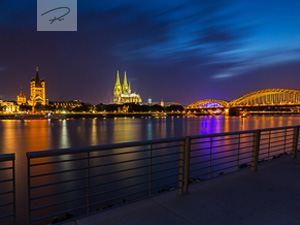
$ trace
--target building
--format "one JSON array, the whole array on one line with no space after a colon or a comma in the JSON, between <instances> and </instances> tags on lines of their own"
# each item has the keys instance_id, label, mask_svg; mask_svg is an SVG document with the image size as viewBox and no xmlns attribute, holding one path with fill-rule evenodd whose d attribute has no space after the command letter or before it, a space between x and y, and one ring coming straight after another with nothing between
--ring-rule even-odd
<instances>
[{"instance_id":1,"label":"building","mask_svg":"<svg viewBox=\"0 0 300 225\"><path fill-rule=\"evenodd\" d=\"M148 99L148 104L151 105L152 103L152 99L150 95Z\"/></svg>"},{"instance_id":2,"label":"building","mask_svg":"<svg viewBox=\"0 0 300 225\"><path fill-rule=\"evenodd\" d=\"M14 102L4 102L2 103L3 111L3 112L8 113L14 113L19 111L19 105L18 105Z\"/></svg>"},{"instance_id":3,"label":"building","mask_svg":"<svg viewBox=\"0 0 300 225\"><path fill-rule=\"evenodd\" d=\"M60 101L50 102L50 105L52 105L56 107L57 108L61 107L64 108L71 108L82 107L83 104L82 104L81 100L75 100L71 101Z\"/></svg>"},{"instance_id":4,"label":"building","mask_svg":"<svg viewBox=\"0 0 300 225\"><path fill-rule=\"evenodd\" d=\"M32 79L30 83L30 99L28 100L28 104L32 106L37 105L35 104L39 103L42 105L47 105L48 103L48 99L46 99L45 88L45 82L44 80L40 80L38 67L36 67L36 75L35 79Z\"/></svg>"},{"instance_id":5,"label":"building","mask_svg":"<svg viewBox=\"0 0 300 225\"><path fill-rule=\"evenodd\" d=\"M22 87L20 93L17 97L17 104L19 105L27 103L26 102L26 97L24 93Z\"/></svg>"},{"instance_id":6,"label":"building","mask_svg":"<svg viewBox=\"0 0 300 225\"><path fill-rule=\"evenodd\" d=\"M121 85L119 74L119 71L117 71L117 77L116 82L114 88L114 92L113 103L115 104L134 103L142 103L142 100L139 94L135 93L132 93L130 84L130 82L128 86L127 78L125 70L123 85Z\"/></svg>"}]
</instances>

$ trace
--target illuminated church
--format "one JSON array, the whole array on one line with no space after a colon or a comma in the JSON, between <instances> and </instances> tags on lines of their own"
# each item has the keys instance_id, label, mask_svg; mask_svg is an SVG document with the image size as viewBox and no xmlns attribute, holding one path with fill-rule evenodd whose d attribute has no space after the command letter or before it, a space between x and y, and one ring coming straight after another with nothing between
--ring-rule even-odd
<instances>
[{"instance_id":1,"label":"illuminated church","mask_svg":"<svg viewBox=\"0 0 300 225\"><path fill-rule=\"evenodd\" d=\"M21 87L20 95L17 96L17 103L18 105L25 104L26 104L26 97L24 93L22 88Z\"/></svg>"},{"instance_id":2,"label":"illuminated church","mask_svg":"<svg viewBox=\"0 0 300 225\"><path fill-rule=\"evenodd\" d=\"M115 104L134 103L142 103L142 100L139 94L133 93L131 91L130 82L128 86L126 72L125 70L124 79L123 85L121 85L119 73L119 71L117 71L117 76L116 83L114 87L114 92L113 103Z\"/></svg>"},{"instance_id":3,"label":"illuminated church","mask_svg":"<svg viewBox=\"0 0 300 225\"><path fill-rule=\"evenodd\" d=\"M38 67L36 67L36 74L35 79L32 79L30 83L30 99L28 100L28 104L32 106L37 105L35 104L39 103L42 105L47 105L48 103L48 99L46 99L45 88L45 82L44 80L40 80Z\"/></svg>"}]
</instances>

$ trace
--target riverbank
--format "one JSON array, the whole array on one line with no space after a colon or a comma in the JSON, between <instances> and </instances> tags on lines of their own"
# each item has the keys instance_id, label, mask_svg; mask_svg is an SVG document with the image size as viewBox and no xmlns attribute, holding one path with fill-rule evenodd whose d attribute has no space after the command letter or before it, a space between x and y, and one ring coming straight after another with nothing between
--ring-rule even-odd
<instances>
[{"instance_id":1,"label":"riverbank","mask_svg":"<svg viewBox=\"0 0 300 225\"><path fill-rule=\"evenodd\" d=\"M299 158L293 159L289 157L284 158L268 163L259 166L259 170L254 173L247 169L204 182L199 184L191 185L189 193L184 196L179 196L177 191L166 193L149 199L143 200L90 216L67 223L66 225L71 225L80 224L84 225L101 224L126 224L129 220L131 225L148 224L159 224L163 225L172 224L213 224L217 225L230 224L271 224L275 225L290 224L296 225L300 223L300 217L298 211L298 188L300 188L300 183L298 177L300 166L300 162Z\"/></svg>"},{"instance_id":2,"label":"riverbank","mask_svg":"<svg viewBox=\"0 0 300 225\"><path fill-rule=\"evenodd\" d=\"M63 114L65 118L69 119L94 118L104 118L102 119L109 118L152 118L173 117L202 117L209 116L213 117L215 116L220 117L218 116L223 116L225 115L220 115L198 114L193 114L173 113L65 113L67 114ZM274 114L268 113L264 114L260 113L251 113L253 114L249 114L245 117L270 117L274 116L277 117L281 116L285 117L290 116L295 117L299 117L300 115L299 113L272 113ZM17 118L15 114L0 114L0 120L24 120L27 118L18 117ZM225 116L228 117L241 117L239 116ZM60 118L51 118L54 119L62 119ZM28 120L34 119L32 118L28 118ZM60 114L52 114L55 115L62 115Z\"/></svg>"},{"instance_id":3,"label":"riverbank","mask_svg":"<svg viewBox=\"0 0 300 225\"><path fill-rule=\"evenodd\" d=\"M162 117L181 116L187 116L186 114L176 113L68 113L64 114L66 118L107 118L124 117L135 118L158 117ZM25 119L27 118L18 117L17 118L15 114L0 114L0 120L13 119ZM59 115L61 114L56 114Z\"/></svg>"}]
</instances>

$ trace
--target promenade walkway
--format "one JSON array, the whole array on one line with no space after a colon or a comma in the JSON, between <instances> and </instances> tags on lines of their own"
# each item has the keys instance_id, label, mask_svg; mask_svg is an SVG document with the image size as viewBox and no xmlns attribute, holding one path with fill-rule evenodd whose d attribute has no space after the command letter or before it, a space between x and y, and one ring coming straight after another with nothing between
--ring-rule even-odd
<instances>
[{"instance_id":1,"label":"promenade walkway","mask_svg":"<svg viewBox=\"0 0 300 225\"><path fill-rule=\"evenodd\" d=\"M182 196L178 196L178 191L174 191L157 196L149 199L143 200L71 222L65 224L70 225L116 225L120 224L137 225L189 225L193 224L202 225L288 225L300 225L300 158L293 159L289 156L267 163L260 163L258 167L258 171L254 173L249 169L245 169L239 172L219 177L202 183L190 185L189 193Z\"/></svg>"}]
</instances>

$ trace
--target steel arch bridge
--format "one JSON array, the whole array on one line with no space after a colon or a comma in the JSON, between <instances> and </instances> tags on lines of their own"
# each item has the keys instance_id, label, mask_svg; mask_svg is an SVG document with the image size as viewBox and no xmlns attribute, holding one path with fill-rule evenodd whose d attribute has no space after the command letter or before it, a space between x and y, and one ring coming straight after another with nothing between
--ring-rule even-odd
<instances>
[{"instance_id":1,"label":"steel arch bridge","mask_svg":"<svg viewBox=\"0 0 300 225\"><path fill-rule=\"evenodd\" d=\"M282 89L276 88L278 89L266 89L252 92L244 95L230 102L228 106L262 106L277 105L296 104L300 105L300 92L299 90L287 89Z\"/></svg>"},{"instance_id":2,"label":"steel arch bridge","mask_svg":"<svg viewBox=\"0 0 300 225\"><path fill-rule=\"evenodd\" d=\"M222 108L226 107L229 103L230 102L225 100L211 99L205 99L193 103L187 106L189 107L186 108L190 109L203 108Z\"/></svg>"},{"instance_id":3,"label":"steel arch bridge","mask_svg":"<svg viewBox=\"0 0 300 225\"><path fill-rule=\"evenodd\" d=\"M231 101L231 102L225 100L213 99L206 99L198 101L188 105L187 109L210 108L222 108L250 106L265 106L280 105L284 106L289 105L300 105L300 90L273 88L275 89L265 89L251 92Z\"/></svg>"}]
</instances>

